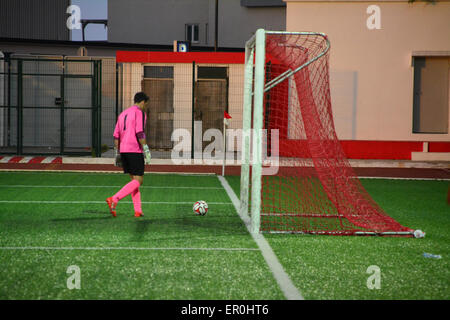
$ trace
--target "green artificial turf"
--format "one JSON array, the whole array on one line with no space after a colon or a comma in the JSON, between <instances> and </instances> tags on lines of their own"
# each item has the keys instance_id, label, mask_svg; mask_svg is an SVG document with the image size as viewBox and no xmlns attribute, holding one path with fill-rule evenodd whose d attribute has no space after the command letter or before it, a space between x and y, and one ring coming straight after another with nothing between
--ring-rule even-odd
<instances>
[{"instance_id":1,"label":"green artificial turf","mask_svg":"<svg viewBox=\"0 0 450 320\"><path fill-rule=\"evenodd\" d=\"M117 218L112 217L104 200L119 190L129 179L126 175L112 174L41 173L17 173L0 173L0 299L283 299L283 295L251 237L235 212L230 200L216 176L146 175L141 193L142 207L145 214L144 218L135 218L130 196L124 198L117 207ZM80 289L68 289L67 282L72 274L66 272L72 264L80 268ZM196 216L191 209L196 200L205 200L211 205L207 216ZM60 201L73 201L77 203L57 203ZM55 201L52 203L41 203L37 201ZM162 204L153 204L148 202L165 202ZM95 203L82 203L89 200Z\"/></svg>"},{"instance_id":2,"label":"green artificial turf","mask_svg":"<svg viewBox=\"0 0 450 320\"><path fill-rule=\"evenodd\" d=\"M123 174L0 172L0 299L276 299L285 299L256 244L235 211L230 199L215 176L164 175L146 174L141 192L145 217L135 219L130 196L123 199L117 209L117 218L111 217L104 199L119 190L130 179ZM284 268L305 299L450 299L450 269L448 257L450 249L450 207L446 202L449 181L415 181L411 180L363 179L362 184L378 204L393 218L405 226L426 231L425 239L378 237L302 235L288 234L264 234ZM380 289L369 289L366 284L371 274L366 272L370 266L377 266L381 273ZM80 289L68 289L67 282L73 274L67 272L69 267L74 265L80 268ZM211 208L205 217L193 215L192 206L196 200L205 200ZM239 177L231 176L226 179L239 196ZM442 255L441 259L424 258L423 252Z\"/></svg>"},{"instance_id":3,"label":"green artificial turf","mask_svg":"<svg viewBox=\"0 0 450 320\"><path fill-rule=\"evenodd\" d=\"M450 299L450 266L449 262L450 246L450 207L446 202L449 181L431 181L372 179L362 179L362 184L384 211L403 225L413 229L420 229L426 232L426 237L421 239L409 238L380 237L265 234L266 238L294 283L306 299ZM380 289L369 289L367 285L368 278L374 274L366 272L371 265L379 267L381 278ZM235 192L239 192L239 177L227 177ZM442 259L425 258L422 253L441 255Z\"/></svg>"}]
</instances>

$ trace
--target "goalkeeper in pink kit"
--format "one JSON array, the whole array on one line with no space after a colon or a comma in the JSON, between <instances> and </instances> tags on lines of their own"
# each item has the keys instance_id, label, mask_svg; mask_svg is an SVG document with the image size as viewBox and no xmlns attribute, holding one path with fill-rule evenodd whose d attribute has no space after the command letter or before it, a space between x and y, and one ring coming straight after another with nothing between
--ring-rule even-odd
<instances>
[{"instance_id":1,"label":"goalkeeper in pink kit","mask_svg":"<svg viewBox=\"0 0 450 320\"><path fill-rule=\"evenodd\" d=\"M127 184L114 195L106 199L111 214L116 218L116 206L120 200L131 194L136 218L143 216L141 205L141 195L139 189L143 182L145 164L150 164L151 156L146 140L145 132L146 116L144 111L150 98L143 92L137 92L134 97L134 105L122 112L119 116L115 127L114 134L115 151L116 155L115 160L115 166L123 166L123 172L130 175L131 181Z\"/></svg>"}]
</instances>

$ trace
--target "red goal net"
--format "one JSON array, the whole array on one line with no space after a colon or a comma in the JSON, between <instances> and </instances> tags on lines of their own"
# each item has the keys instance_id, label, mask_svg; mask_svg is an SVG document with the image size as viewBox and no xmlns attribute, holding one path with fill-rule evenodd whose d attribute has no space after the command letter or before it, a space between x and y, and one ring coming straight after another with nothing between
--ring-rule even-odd
<instances>
[{"instance_id":1,"label":"red goal net","mask_svg":"<svg viewBox=\"0 0 450 320\"><path fill-rule=\"evenodd\" d=\"M266 89L279 80L282 81L265 92L263 110L263 125L268 133L266 146L269 157L271 152L271 129L278 129L279 143L279 169L277 175L263 175L261 193L261 231L278 232L296 232L337 235L364 234L397 234L409 235L414 231L403 226L387 215L365 190L348 161L335 131L331 102L329 80L329 48L326 36L319 34L271 34L269 31L266 35L266 54L265 77ZM291 76L283 77L287 72L291 72Z\"/></svg>"}]
</instances>

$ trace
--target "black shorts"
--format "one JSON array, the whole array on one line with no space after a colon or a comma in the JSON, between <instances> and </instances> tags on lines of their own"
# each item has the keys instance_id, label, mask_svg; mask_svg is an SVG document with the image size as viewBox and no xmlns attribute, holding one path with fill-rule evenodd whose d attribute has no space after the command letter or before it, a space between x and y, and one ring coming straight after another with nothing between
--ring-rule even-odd
<instances>
[{"instance_id":1,"label":"black shorts","mask_svg":"<svg viewBox=\"0 0 450 320\"><path fill-rule=\"evenodd\" d=\"M144 157L142 153L121 153L121 158L123 170L124 173L128 173L132 175L139 176L143 176L144 174L144 167L145 169L144 161Z\"/></svg>"}]
</instances>

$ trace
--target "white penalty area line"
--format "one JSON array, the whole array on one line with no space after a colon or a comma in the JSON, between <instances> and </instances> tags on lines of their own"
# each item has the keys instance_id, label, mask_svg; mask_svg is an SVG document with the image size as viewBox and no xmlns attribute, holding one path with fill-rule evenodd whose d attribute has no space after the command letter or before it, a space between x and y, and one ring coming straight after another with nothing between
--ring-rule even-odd
<instances>
[{"instance_id":1,"label":"white penalty area line","mask_svg":"<svg viewBox=\"0 0 450 320\"><path fill-rule=\"evenodd\" d=\"M25 203L40 204L106 204L106 201L62 201L40 200L0 200L0 203L14 203L21 204ZM193 202L175 202L145 201L141 201L142 204L146 204L169 205L177 205L179 204L184 205L188 205L186 204L192 205ZM208 202L208 204L213 205L232 205L232 202ZM119 203L125 203L130 204L134 202L130 201L122 201Z\"/></svg>"},{"instance_id":2,"label":"white penalty area line","mask_svg":"<svg viewBox=\"0 0 450 320\"><path fill-rule=\"evenodd\" d=\"M69 250L67 251L74 250L99 251L127 250L146 251L203 251L260 251L256 248L204 248L199 247L195 248L183 247L128 247L55 247L33 246L13 247L9 246L7 247L0 247L0 250Z\"/></svg>"},{"instance_id":3,"label":"white penalty area line","mask_svg":"<svg viewBox=\"0 0 450 320\"><path fill-rule=\"evenodd\" d=\"M233 190L223 176L217 176L219 180L229 196L236 211L246 226L248 231L252 236L274 276L280 288L285 296L288 300L304 300L304 299L299 290L294 285L270 246L262 234L252 234L251 229L250 220L248 216L242 216L239 209L240 205L239 199L238 199Z\"/></svg>"}]
</instances>

